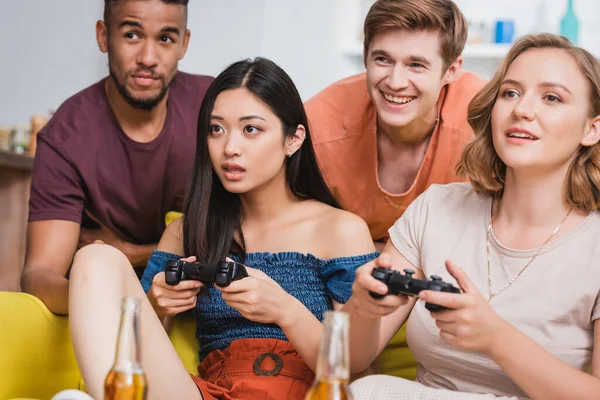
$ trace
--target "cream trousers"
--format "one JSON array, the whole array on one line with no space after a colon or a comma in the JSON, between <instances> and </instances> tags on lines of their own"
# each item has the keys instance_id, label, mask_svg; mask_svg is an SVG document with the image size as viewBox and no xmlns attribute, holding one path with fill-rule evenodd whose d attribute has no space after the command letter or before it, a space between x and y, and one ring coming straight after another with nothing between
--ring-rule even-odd
<instances>
[{"instance_id":1,"label":"cream trousers","mask_svg":"<svg viewBox=\"0 0 600 400\"><path fill-rule=\"evenodd\" d=\"M356 400L462 400L518 400L518 397L498 397L492 394L482 394L458 392L449 390L432 388L417 382L387 375L371 375L354 381L350 386L352 392Z\"/></svg>"}]
</instances>

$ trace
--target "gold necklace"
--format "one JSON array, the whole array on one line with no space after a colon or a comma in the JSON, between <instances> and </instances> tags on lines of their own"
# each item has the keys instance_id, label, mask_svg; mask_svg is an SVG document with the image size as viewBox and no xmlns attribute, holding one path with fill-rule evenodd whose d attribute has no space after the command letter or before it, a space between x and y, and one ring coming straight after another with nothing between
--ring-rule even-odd
<instances>
[{"instance_id":1,"label":"gold necklace","mask_svg":"<svg viewBox=\"0 0 600 400\"><path fill-rule=\"evenodd\" d=\"M538 248L536 252L526 265L520 270L518 274L499 290L495 292L492 291L490 260L490 238L492 230L492 224L497 214L499 206L499 201L497 204L496 210L493 214L487 229L486 234L487 270L488 268L488 288L489 294L488 303L494 297L509 287L512 283L516 281L519 277L535 259L550 240L557 234L561 227L572 211L572 208L569 209L566 215L556 227L551 234L542 245L542 246Z\"/></svg>"}]
</instances>

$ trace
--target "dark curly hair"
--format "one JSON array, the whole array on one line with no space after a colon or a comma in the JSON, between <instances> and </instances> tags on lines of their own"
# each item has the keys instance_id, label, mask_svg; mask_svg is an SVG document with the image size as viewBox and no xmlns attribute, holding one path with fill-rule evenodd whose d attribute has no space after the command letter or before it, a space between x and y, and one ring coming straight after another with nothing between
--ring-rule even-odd
<instances>
[{"instance_id":1,"label":"dark curly hair","mask_svg":"<svg viewBox=\"0 0 600 400\"><path fill-rule=\"evenodd\" d=\"M104 21L108 21L109 19L109 15L110 7L120 0L104 0L105 5L104 8ZM161 0L163 3L181 5L187 8L187 7L189 0Z\"/></svg>"}]
</instances>

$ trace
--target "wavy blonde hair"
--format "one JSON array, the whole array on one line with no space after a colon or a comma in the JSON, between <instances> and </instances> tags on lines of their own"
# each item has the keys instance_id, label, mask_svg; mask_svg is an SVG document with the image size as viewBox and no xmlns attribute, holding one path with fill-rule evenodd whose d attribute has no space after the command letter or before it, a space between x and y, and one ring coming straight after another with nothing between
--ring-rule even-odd
<instances>
[{"instance_id":1,"label":"wavy blonde hair","mask_svg":"<svg viewBox=\"0 0 600 400\"><path fill-rule=\"evenodd\" d=\"M506 166L497 153L493 145L491 122L491 115L502 83L509 67L518 56L531 49L548 48L562 49L574 58L589 84L590 117L600 115L600 64L589 52L574 45L564 37L551 34L531 34L523 37L516 42L505 57L500 67L490 81L474 98L468 106L468 121L475 134L475 138L465 147L457 168L458 175L469 177L475 191L497 197L501 196L504 190ZM565 191L566 201L570 206L589 211L600 209L600 145L596 144L588 147L581 146L577 155L569 168Z\"/></svg>"}]
</instances>

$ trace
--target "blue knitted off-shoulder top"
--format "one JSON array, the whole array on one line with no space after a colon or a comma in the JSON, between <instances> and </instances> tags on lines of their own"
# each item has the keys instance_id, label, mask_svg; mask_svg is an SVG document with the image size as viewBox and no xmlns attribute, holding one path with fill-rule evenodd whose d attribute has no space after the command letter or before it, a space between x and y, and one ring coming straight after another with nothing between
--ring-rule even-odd
<instances>
[{"instance_id":1,"label":"blue knitted off-shoulder top","mask_svg":"<svg viewBox=\"0 0 600 400\"><path fill-rule=\"evenodd\" d=\"M248 253L244 264L248 266L262 271L279 284L284 290L298 299L321 321L325 310L332 310L332 300L344 304L352 294L352 286L357 268L377 257L379 253L373 253L357 256L336 258L325 260L312 255L293 252L281 253ZM281 328L274 324L264 324L250 321L245 318L235 309L226 305L221 296L221 292L211 286L210 296L202 296L197 303L196 309L197 323L196 336L200 341L200 356L201 360L214 350L225 350L233 340L245 338L270 338L287 340ZM181 258L181 256L161 251L155 250L149 260L141 282L146 293L150 288L153 278L156 274L163 271L168 260ZM236 257L232 256L233 260L240 261Z\"/></svg>"}]
</instances>

